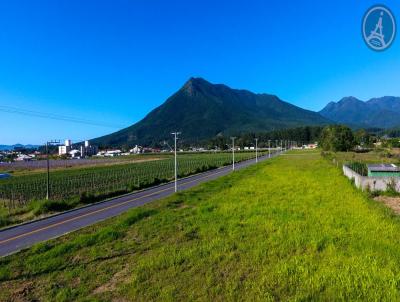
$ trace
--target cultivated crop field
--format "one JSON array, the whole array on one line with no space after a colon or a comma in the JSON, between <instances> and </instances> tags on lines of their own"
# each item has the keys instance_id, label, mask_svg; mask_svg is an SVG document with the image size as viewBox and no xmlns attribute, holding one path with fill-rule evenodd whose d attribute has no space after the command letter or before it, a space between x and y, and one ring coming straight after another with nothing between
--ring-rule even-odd
<instances>
[{"instance_id":1,"label":"cultivated crop field","mask_svg":"<svg viewBox=\"0 0 400 302\"><path fill-rule=\"evenodd\" d=\"M130 211L124 215L54 240L37 245L30 249L0 260L0 300L103 301L186 301L190 300L211 301L255 301L296 300L347 301L352 300L395 301L400 299L400 219L384 206L375 202L353 187L340 171L317 153L301 151L267 161L202 185L196 188Z\"/></svg>"},{"instance_id":2,"label":"cultivated crop field","mask_svg":"<svg viewBox=\"0 0 400 302\"><path fill-rule=\"evenodd\" d=\"M33 173L11 177L0 181L0 226L6 225L31 219L36 216L51 212L63 211L77 206L84 203L89 203L165 182L172 180L174 176L174 158L167 156L163 159L134 163L120 164L116 165L58 170L51 173L50 182L50 201L43 200L46 196L46 183L47 177L46 173ZM232 153L222 153L186 154L179 154L178 161L179 177L182 177L230 164L232 160ZM234 159L239 162L255 157L255 152L237 152Z\"/></svg>"},{"instance_id":3,"label":"cultivated crop field","mask_svg":"<svg viewBox=\"0 0 400 302\"><path fill-rule=\"evenodd\" d=\"M64 169L94 166L100 166L118 164L124 164L142 161L152 160L174 156L170 153L160 153L156 154L152 153L140 154L135 155L101 158L95 157L84 159L50 159L50 165L51 169ZM43 159L39 160L8 162L0 162L0 171L6 171L13 174L18 175L31 173L45 171L47 167L47 161Z\"/></svg>"}]
</instances>

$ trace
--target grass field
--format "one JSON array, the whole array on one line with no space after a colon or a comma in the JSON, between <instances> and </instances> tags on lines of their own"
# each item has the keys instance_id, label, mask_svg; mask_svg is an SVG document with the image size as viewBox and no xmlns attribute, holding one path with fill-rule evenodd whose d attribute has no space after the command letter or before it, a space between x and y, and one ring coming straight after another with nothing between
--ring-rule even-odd
<instances>
[{"instance_id":1,"label":"grass field","mask_svg":"<svg viewBox=\"0 0 400 302\"><path fill-rule=\"evenodd\" d=\"M110 165L101 165L93 167L79 167L64 169L58 169L51 172L50 183L50 199L45 201L47 173L30 173L16 176L6 179L0 180L0 227L25 221L51 213L59 212L108 198L120 195L144 188L173 180L174 174L174 159L169 155L162 155L156 160L148 161L128 162ZM220 152L218 153L193 153L179 154L178 161L178 177L182 177L230 164L232 160L231 152ZM235 161L241 161L256 157L254 151L252 152L236 152ZM259 155L266 154L263 150Z\"/></svg>"},{"instance_id":2,"label":"grass field","mask_svg":"<svg viewBox=\"0 0 400 302\"><path fill-rule=\"evenodd\" d=\"M320 157L319 153L301 151L302 154L279 157L159 201L130 211L119 217L51 241L37 245L30 249L0 260L0 300L89 301L230 301L329 300L391 301L400 299L400 219L388 209L370 199L352 186L336 167Z\"/></svg>"}]
</instances>

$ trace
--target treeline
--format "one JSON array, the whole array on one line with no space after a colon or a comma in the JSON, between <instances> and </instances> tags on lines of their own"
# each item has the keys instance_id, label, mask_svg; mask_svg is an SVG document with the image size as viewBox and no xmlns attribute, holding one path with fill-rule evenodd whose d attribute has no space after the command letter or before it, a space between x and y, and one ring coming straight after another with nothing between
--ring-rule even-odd
<instances>
[{"instance_id":1,"label":"treeline","mask_svg":"<svg viewBox=\"0 0 400 302\"><path fill-rule=\"evenodd\" d=\"M363 150L367 150L374 147L374 143L378 142L378 138L375 133L371 133L364 129L360 129L356 131L352 131L349 127L342 125L330 125L323 128L321 135L319 139L319 146L325 151L331 151L336 152L340 151Z\"/></svg>"},{"instance_id":2,"label":"treeline","mask_svg":"<svg viewBox=\"0 0 400 302\"><path fill-rule=\"evenodd\" d=\"M253 133L247 133L232 135L236 137L235 143L238 147L253 146L255 145L255 138L258 138L258 146L261 148L267 147L271 144L271 147L280 146L281 140L288 141L296 141L299 145L317 142L322 134L323 127L317 126L307 126L305 127L300 127L288 129L283 129L267 132ZM203 144L209 149L219 148L223 150L229 149L232 143L231 136L225 135L219 135Z\"/></svg>"}]
</instances>

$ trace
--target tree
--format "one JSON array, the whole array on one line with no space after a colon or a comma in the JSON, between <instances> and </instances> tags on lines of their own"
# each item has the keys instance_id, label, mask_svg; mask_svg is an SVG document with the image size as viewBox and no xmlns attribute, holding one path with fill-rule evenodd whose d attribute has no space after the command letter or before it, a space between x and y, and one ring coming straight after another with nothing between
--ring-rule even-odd
<instances>
[{"instance_id":1,"label":"tree","mask_svg":"<svg viewBox=\"0 0 400 302\"><path fill-rule=\"evenodd\" d=\"M322 131L320 141L320 146L326 151L331 151L335 152L342 151L347 151L352 150L355 146L356 142L353 134L351 129L346 126L342 125L331 125L325 127Z\"/></svg>"},{"instance_id":2,"label":"tree","mask_svg":"<svg viewBox=\"0 0 400 302\"><path fill-rule=\"evenodd\" d=\"M359 130L355 132L354 136L357 144L361 146L362 147L370 147L372 141L371 136L367 131L363 129L359 129Z\"/></svg>"}]
</instances>

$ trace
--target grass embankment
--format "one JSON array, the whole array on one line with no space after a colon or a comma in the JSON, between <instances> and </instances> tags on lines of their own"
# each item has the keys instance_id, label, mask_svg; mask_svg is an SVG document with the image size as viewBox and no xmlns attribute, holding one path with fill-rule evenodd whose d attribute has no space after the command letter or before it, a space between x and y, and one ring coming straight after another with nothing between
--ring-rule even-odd
<instances>
[{"instance_id":1,"label":"grass embankment","mask_svg":"<svg viewBox=\"0 0 400 302\"><path fill-rule=\"evenodd\" d=\"M353 187L340 171L314 152L313 155L284 156L265 162L160 201L131 211L119 217L34 247L28 250L0 260L0 300L5 301L14 299L59 301L86 300L183 301L192 300L215 301L238 300L399 300L400 294L400 220L385 207L372 201Z\"/></svg>"}]
</instances>

